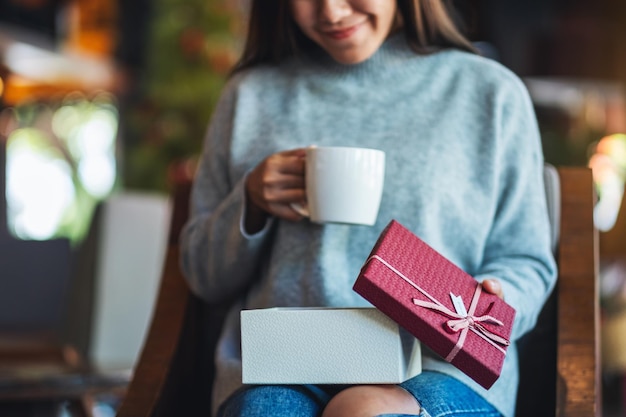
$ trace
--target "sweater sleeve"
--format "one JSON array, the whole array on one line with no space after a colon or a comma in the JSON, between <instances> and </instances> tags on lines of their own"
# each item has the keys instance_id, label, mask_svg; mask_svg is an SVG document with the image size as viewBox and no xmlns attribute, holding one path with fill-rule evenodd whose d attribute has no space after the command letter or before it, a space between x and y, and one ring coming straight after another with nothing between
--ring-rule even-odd
<instances>
[{"instance_id":1,"label":"sweater sleeve","mask_svg":"<svg viewBox=\"0 0 626 417\"><path fill-rule=\"evenodd\" d=\"M268 235L271 221L259 232L251 236L244 232L243 223L245 212L245 174L247 167L239 167L235 170L232 164L231 147L235 121L236 94L232 82L224 91L211 120L191 194L190 217L181 234L181 265L183 272L192 291L208 302L213 302L243 290L254 278Z\"/></svg>"},{"instance_id":2,"label":"sweater sleeve","mask_svg":"<svg viewBox=\"0 0 626 417\"><path fill-rule=\"evenodd\" d=\"M534 327L539 313L556 282L556 266L550 246L550 232L543 181L543 158L539 133L531 102L527 92L520 80L516 79L500 95L496 118L499 126L499 136L497 140L496 181L497 204L495 217L486 244L482 266L476 277L479 281L492 277L500 280L506 302L516 309L516 317L511 338L517 339Z\"/></svg>"}]
</instances>

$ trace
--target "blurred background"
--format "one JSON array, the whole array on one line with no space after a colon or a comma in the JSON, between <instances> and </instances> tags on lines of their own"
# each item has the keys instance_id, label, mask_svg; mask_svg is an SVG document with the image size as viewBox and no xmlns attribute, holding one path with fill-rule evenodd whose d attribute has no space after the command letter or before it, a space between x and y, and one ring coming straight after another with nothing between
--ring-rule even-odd
<instances>
[{"instance_id":1,"label":"blurred background","mask_svg":"<svg viewBox=\"0 0 626 417\"><path fill-rule=\"evenodd\" d=\"M223 84L243 45L246 0L0 0L0 190L7 203L0 200L0 398L26 398L58 391L75 392L89 388L94 395L87 407L97 416L114 415L142 343L156 293L171 208L168 193L175 181L192 175L209 118ZM531 93L539 121L546 160L556 165L586 165L592 168L599 198L594 218L600 233L604 407L606 416L624 415L626 382L626 212L622 203L626 173L626 2L620 0L454 0L457 20L482 53L510 68L522 78ZM0 402L0 415L73 415L70 403L40 401L29 405Z\"/></svg>"}]
</instances>

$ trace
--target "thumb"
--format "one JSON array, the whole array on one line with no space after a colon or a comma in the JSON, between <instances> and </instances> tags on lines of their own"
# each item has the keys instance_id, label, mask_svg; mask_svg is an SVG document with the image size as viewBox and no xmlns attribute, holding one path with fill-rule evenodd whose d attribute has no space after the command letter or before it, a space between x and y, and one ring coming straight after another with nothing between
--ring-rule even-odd
<instances>
[{"instance_id":1,"label":"thumb","mask_svg":"<svg viewBox=\"0 0 626 417\"><path fill-rule=\"evenodd\" d=\"M504 300L504 296L501 284L499 280L489 278L491 279L486 279L482 282L482 286L485 291L495 295Z\"/></svg>"}]
</instances>

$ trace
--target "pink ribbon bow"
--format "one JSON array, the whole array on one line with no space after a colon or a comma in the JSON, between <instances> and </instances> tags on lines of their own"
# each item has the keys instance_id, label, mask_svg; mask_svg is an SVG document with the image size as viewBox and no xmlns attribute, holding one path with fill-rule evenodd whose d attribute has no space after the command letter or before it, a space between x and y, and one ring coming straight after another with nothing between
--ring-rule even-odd
<instances>
[{"instance_id":1,"label":"pink ribbon bow","mask_svg":"<svg viewBox=\"0 0 626 417\"><path fill-rule=\"evenodd\" d=\"M481 324L483 322L503 326L501 321L489 315L475 316L474 314L482 291L479 283L476 287L467 315L463 315L457 312L452 311L437 301L435 302L422 301L414 298L413 302L415 305L437 311L447 316L452 319L446 322L447 327L454 332L460 332L459 338L455 346L445 359L450 363L456 356L463 346L469 330L473 330L477 334L489 342L505 354L505 351L493 342L506 346L510 345L509 341L501 336L490 331Z\"/></svg>"}]
</instances>

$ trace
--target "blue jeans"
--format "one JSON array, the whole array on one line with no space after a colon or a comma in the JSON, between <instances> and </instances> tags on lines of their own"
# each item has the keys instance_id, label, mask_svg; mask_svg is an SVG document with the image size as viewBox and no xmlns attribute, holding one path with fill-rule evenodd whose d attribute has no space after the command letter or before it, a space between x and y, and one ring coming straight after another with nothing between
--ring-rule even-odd
<instances>
[{"instance_id":1,"label":"blue jeans","mask_svg":"<svg viewBox=\"0 0 626 417\"><path fill-rule=\"evenodd\" d=\"M325 406L333 396L347 386L280 385L245 386L230 396L220 408L217 417L317 417L321 415ZM424 370L421 374L399 385L412 394L421 405L420 417L501 417L500 413L480 396L462 383L451 377L441 373ZM392 414L384 414L385 417L398 417L406 415Z\"/></svg>"}]
</instances>

